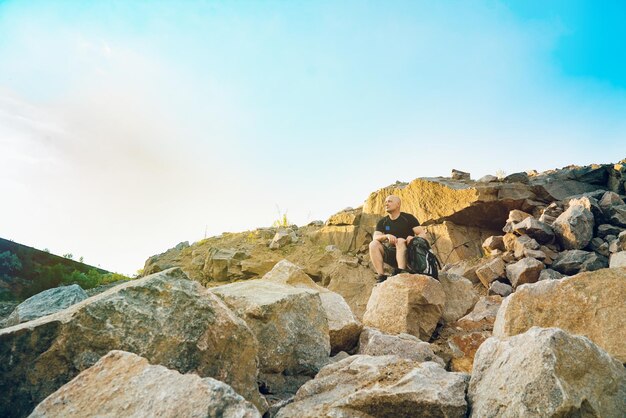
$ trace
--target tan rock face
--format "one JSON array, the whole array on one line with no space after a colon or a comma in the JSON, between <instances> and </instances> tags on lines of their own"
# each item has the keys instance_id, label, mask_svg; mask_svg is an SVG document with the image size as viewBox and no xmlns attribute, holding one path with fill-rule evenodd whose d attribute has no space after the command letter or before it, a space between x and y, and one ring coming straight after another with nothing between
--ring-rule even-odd
<instances>
[{"instance_id":1,"label":"tan rock face","mask_svg":"<svg viewBox=\"0 0 626 418\"><path fill-rule=\"evenodd\" d=\"M52 417L72 417L81 418L86 416L131 417L140 417L153 416L164 417L261 418L259 411L229 386L212 378L201 378L195 374L182 374L158 365L150 365L147 360L134 354L122 351L111 351L90 368L86 370L41 402L29 417L35 418Z\"/></svg>"},{"instance_id":2,"label":"tan rock face","mask_svg":"<svg viewBox=\"0 0 626 418\"><path fill-rule=\"evenodd\" d=\"M483 343L476 354L468 394L472 410L472 417L555 417L576 416L619 417L626 411L626 371L622 365L586 338L571 335L560 329L534 327L523 334L508 338L491 338Z\"/></svg>"},{"instance_id":3,"label":"tan rock face","mask_svg":"<svg viewBox=\"0 0 626 418\"><path fill-rule=\"evenodd\" d=\"M398 195L402 200L402 210L413 214L423 223L437 223L445 221L450 221L458 225L477 226L489 229L497 230L501 228L508 216L510 210L521 207L526 199L536 200L536 196L529 186L520 184L488 183L469 183L441 178L431 178L427 179L415 179L404 187L388 187L371 194L363 206L363 214L385 215L384 206L384 199L391 194ZM482 239L481 244L489 235Z\"/></svg>"},{"instance_id":4,"label":"tan rock face","mask_svg":"<svg viewBox=\"0 0 626 418\"><path fill-rule=\"evenodd\" d=\"M0 331L0 372L5 390L0 391L0 416L24 416L38 403L111 350L121 350L133 352L146 358L151 362L186 373L192 372L204 377L212 377L228 383L239 393L263 411L267 408L265 400L259 394L256 382L258 344L249 327L232 313L219 299L198 283L190 280L177 268L123 284L85 300L63 311Z\"/></svg>"},{"instance_id":5,"label":"tan rock face","mask_svg":"<svg viewBox=\"0 0 626 418\"><path fill-rule=\"evenodd\" d=\"M210 290L223 299L232 310L250 326L259 343L259 364L262 381L265 374L314 376L326 362L330 353L330 347L328 323L318 291L278 284L259 279L235 283L213 288Z\"/></svg>"},{"instance_id":6,"label":"tan rock face","mask_svg":"<svg viewBox=\"0 0 626 418\"><path fill-rule=\"evenodd\" d=\"M434 362L419 363L394 356L373 356L357 355L329 365L323 368L314 380L306 383L298 392L294 401L279 411L277 418L298 417L387 417L406 418L418 416L464 417L467 411L465 397L468 375L459 373L450 373Z\"/></svg>"},{"instance_id":7,"label":"tan rock face","mask_svg":"<svg viewBox=\"0 0 626 418\"><path fill-rule=\"evenodd\" d=\"M497 230L485 229L469 226L460 226L448 221L442 223L429 226L428 231L432 238L432 248L435 253L443 264L454 263L465 260L483 256L482 243L489 237L499 232Z\"/></svg>"},{"instance_id":8,"label":"tan rock face","mask_svg":"<svg viewBox=\"0 0 626 418\"><path fill-rule=\"evenodd\" d=\"M413 335L425 341L429 340L443 312L445 304L445 293L441 284L436 280L428 276L422 275L403 274L391 277L381 284L375 287L369 300L363 320L365 326L373 327L389 334L398 334L405 333Z\"/></svg>"},{"instance_id":9,"label":"tan rock face","mask_svg":"<svg viewBox=\"0 0 626 418\"><path fill-rule=\"evenodd\" d=\"M326 225L358 225L361 215L362 208L358 208L356 209L347 209L337 213L333 215L327 220Z\"/></svg>"},{"instance_id":10,"label":"tan rock face","mask_svg":"<svg viewBox=\"0 0 626 418\"><path fill-rule=\"evenodd\" d=\"M328 245L334 245L344 252L351 251L357 248L356 237L357 237L358 227L353 225L327 225L316 231L310 235L311 240L319 245L325 246Z\"/></svg>"},{"instance_id":11,"label":"tan rock face","mask_svg":"<svg viewBox=\"0 0 626 418\"><path fill-rule=\"evenodd\" d=\"M476 352L483 342L492 336L492 333L488 331L484 331L478 332L465 333L454 335L448 340L448 343L453 352L458 355L453 357L450 362L450 369L455 372L471 373Z\"/></svg>"},{"instance_id":12,"label":"tan rock face","mask_svg":"<svg viewBox=\"0 0 626 418\"><path fill-rule=\"evenodd\" d=\"M523 333L533 326L561 328L572 334L586 336L618 360L626 363L626 328L623 321L626 316L626 268L615 268L587 272L559 280L547 280L521 287L514 293L505 299L499 311L494 328L494 336L509 336Z\"/></svg>"}]
</instances>

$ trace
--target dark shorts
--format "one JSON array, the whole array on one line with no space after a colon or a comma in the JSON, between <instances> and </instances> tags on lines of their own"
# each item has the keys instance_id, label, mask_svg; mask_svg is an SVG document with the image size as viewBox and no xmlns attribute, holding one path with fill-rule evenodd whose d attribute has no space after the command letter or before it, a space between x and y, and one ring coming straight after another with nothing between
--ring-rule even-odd
<instances>
[{"instance_id":1,"label":"dark shorts","mask_svg":"<svg viewBox=\"0 0 626 418\"><path fill-rule=\"evenodd\" d=\"M383 259L385 263L395 268L397 268L396 247L394 246L383 245L384 249Z\"/></svg>"}]
</instances>

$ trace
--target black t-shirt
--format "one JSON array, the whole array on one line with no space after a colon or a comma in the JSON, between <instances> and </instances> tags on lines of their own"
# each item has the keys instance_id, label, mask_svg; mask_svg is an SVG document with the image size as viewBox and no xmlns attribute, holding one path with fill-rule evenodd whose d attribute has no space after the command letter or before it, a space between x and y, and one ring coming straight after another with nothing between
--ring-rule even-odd
<instances>
[{"instance_id":1,"label":"black t-shirt","mask_svg":"<svg viewBox=\"0 0 626 418\"><path fill-rule=\"evenodd\" d=\"M409 236L413 236L414 234L413 228L420 225L419 221L412 215L408 213L401 212L398 218L392 221L389 216L386 216L377 222L376 230L385 234L390 234L398 238L403 238L405 239Z\"/></svg>"}]
</instances>

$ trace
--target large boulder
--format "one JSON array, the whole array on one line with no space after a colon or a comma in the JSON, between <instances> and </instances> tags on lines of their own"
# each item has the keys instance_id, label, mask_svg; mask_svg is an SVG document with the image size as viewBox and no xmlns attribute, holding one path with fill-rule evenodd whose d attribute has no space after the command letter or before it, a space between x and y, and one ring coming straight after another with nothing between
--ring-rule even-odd
<instances>
[{"instance_id":1,"label":"large boulder","mask_svg":"<svg viewBox=\"0 0 626 418\"><path fill-rule=\"evenodd\" d=\"M276 418L298 417L302 418L335 417L395 417L399 418L420 416L439 417L465 417L467 412L465 392L469 378L467 374L446 372L444 368L433 362L420 363L395 356L376 356L356 355L329 365L323 368L314 380L306 383L298 392L293 402L279 411Z\"/></svg>"},{"instance_id":2,"label":"large boulder","mask_svg":"<svg viewBox=\"0 0 626 418\"><path fill-rule=\"evenodd\" d=\"M328 323L318 291L275 283L265 280L259 279L234 283L213 288L212 292L217 295L242 319L250 326L259 343L259 357L260 379L266 383L273 392L293 392L307 378L313 377L327 361L330 353Z\"/></svg>"},{"instance_id":3,"label":"large boulder","mask_svg":"<svg viewBox=\"0 0 626 418\"><path fill-rule=\"evenodd\" d=\"M4 327L15 325L24 322L55 313L88 298L87 293L77 284L67 286L63 286L46 290L30 297L16 307L9 317L4 321Z\"/></svg>"},{"instance_id":4,"label":"large boulder","mask_svg":"<svg viewBox=\"0 0 626 418\"><path fill-rule=\"evenodd\" d=\"M272 270L263 276L263 279L275 283L289 285L318 291L328 322L330 342L331 346L331 354L350 350L357 344L360 332L362 327L360 321L357 319L344 299L341 295L316 284L300 267L287 260L282 260L276 264Z\"/></svg>"},{"instance_id":5,"label":"large boulder","mask_svg":"<svg viewBox=\"0 0 626 418\"><path fill-rule=\"evenodd\" d=\"M140 417L153 416L164 417L261 418L260 414L256 408L233 390L229 385L209 377L202 378L195 374L182 374L159 365L150 365L146 359L131 353L113 350L103 357L92 367L82 372L39 404L30 416L31 418L100 416L115 417Z\"/></svg>"},{"instance_id":6,"label":"large boulder","mask_svg":"<svg viewBox=\"0 0 626 418\"><path fill-rule=\"evenodd\" d=\"M585 337L573 336L558 328L533 328L523 334L508 338L490 338L482 344L476 355L468 395L473 417L568 417L572 416L617 417L622 416L626 410L626 371L622 365Z\"/></svg>"},{"instance_id":7,"label":"large boulder","mask_svg":"<svg viewBox=\"0 0 626 418\"><path fill-rule=\"evenodd\" d=\"M266 403L259 393L256 381L258 344L249 327L226 307L222 301L197 282L189 280L180 269L171 269L156 274L122 284L54 314L8 328L0 330L0 416L23 416L29 413L38 403L111 350L129 351L144 357L153 364L159 364L183 373L195 373L202 377L212 377L227 383L262 411L267 409Z\"/></svg>"},{"instance_id":8,"label":"large boulder","mask_svg":"<svg viewBox=\"0 0 626 418\"><path fill-rule=\"evenodd\" d=\"M514 293L505 299L499 310L494 327L494 336L509 336L523 333L533 326L561 328L573 334L584 335L622 362L626 362L626 328L623 321L626 316L626 268L615 268L583 273L559 280L547 280L521 287Z\"/></svg>"},{"instance_id":9,"label":"large boulder","mask_svg":"<svg viewBox=\"0 0 626 418\"><path fill-rule=\"evenodd\" d=\"M360 336L357 354L377 356L386 355L395 355L401 358L412 360L419 362L432 361L444 366L445 362L434 353L429 343L421 341L417 337L407 334L391 335L385 334L374 328L365 327Z\"/></svg>"},{"instance_id":10,"label":"large boulder","mask_svg":"<svg viewBox=\"0 0 626 418\"><path fill-rule=\"evenodd\" d=\"M560 242L566 250L575 249L580 250L587 246L593 237L594 223L594 217L591 210L589 199L582 198L580 199L571 199L569 208L556 219L552 226Z\"/></svg>"},{"instance_id":11,"label":"large boulder","mask_svg":"<svg viewBox=\"0 0 626 418\"><path fill-rule=\"evenodd\" d=\"M439 274L439 279L446 297L442 318L447 323L451 323L459 319L471 311L474 306L479 299L479 295L470 281L462 276L443 272Z\"/></svg>"},{"instance_id":12,"label":"large boulder","mask_svg":"<svg viewBox=\"0 0 626 418\"><path fill-rule=\"evenodd\" d=\"M368 301L376 283L374 271L364 266L351 267L348 264L337 261L329 264L322 270L322 274L325 286L330 290L339 294L344 298L357 318L361 320L365 312Z\"/></svg>"},{"instance_id":13,"label":"large boulder","mask_svg":"<svg viewBox=\"0 0 626 418\"><path fill-rule=\"evenodd\" d=\"M363 319L364 325L376 328L387 334L398 334L405 333L413 335L425 341L429 340L433 333L439 320L442 316L446 299L443 287L437 280L425 275L417 275L405 273L391 277L381 284L375 287L372 293Z\"/></svg>"}]
</instances>

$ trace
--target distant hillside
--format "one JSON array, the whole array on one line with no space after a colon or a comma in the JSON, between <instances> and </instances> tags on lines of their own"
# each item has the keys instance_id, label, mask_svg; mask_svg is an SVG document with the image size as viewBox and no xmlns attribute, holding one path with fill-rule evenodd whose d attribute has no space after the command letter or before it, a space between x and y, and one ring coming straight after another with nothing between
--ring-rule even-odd
<instances>
[{"instance_id":1,"label":"distant hillside","mask_svg":"<svg viewBox=\"0 0 626 418\"><path fill-rule=\"evenodd\" d=\"M47 289L64 284L76 283L85 288L89 288L120 279L125 277L93 266L62 257L8 240L0 238L0 300L23 299Z\"/></svg>"}]
</instances>

